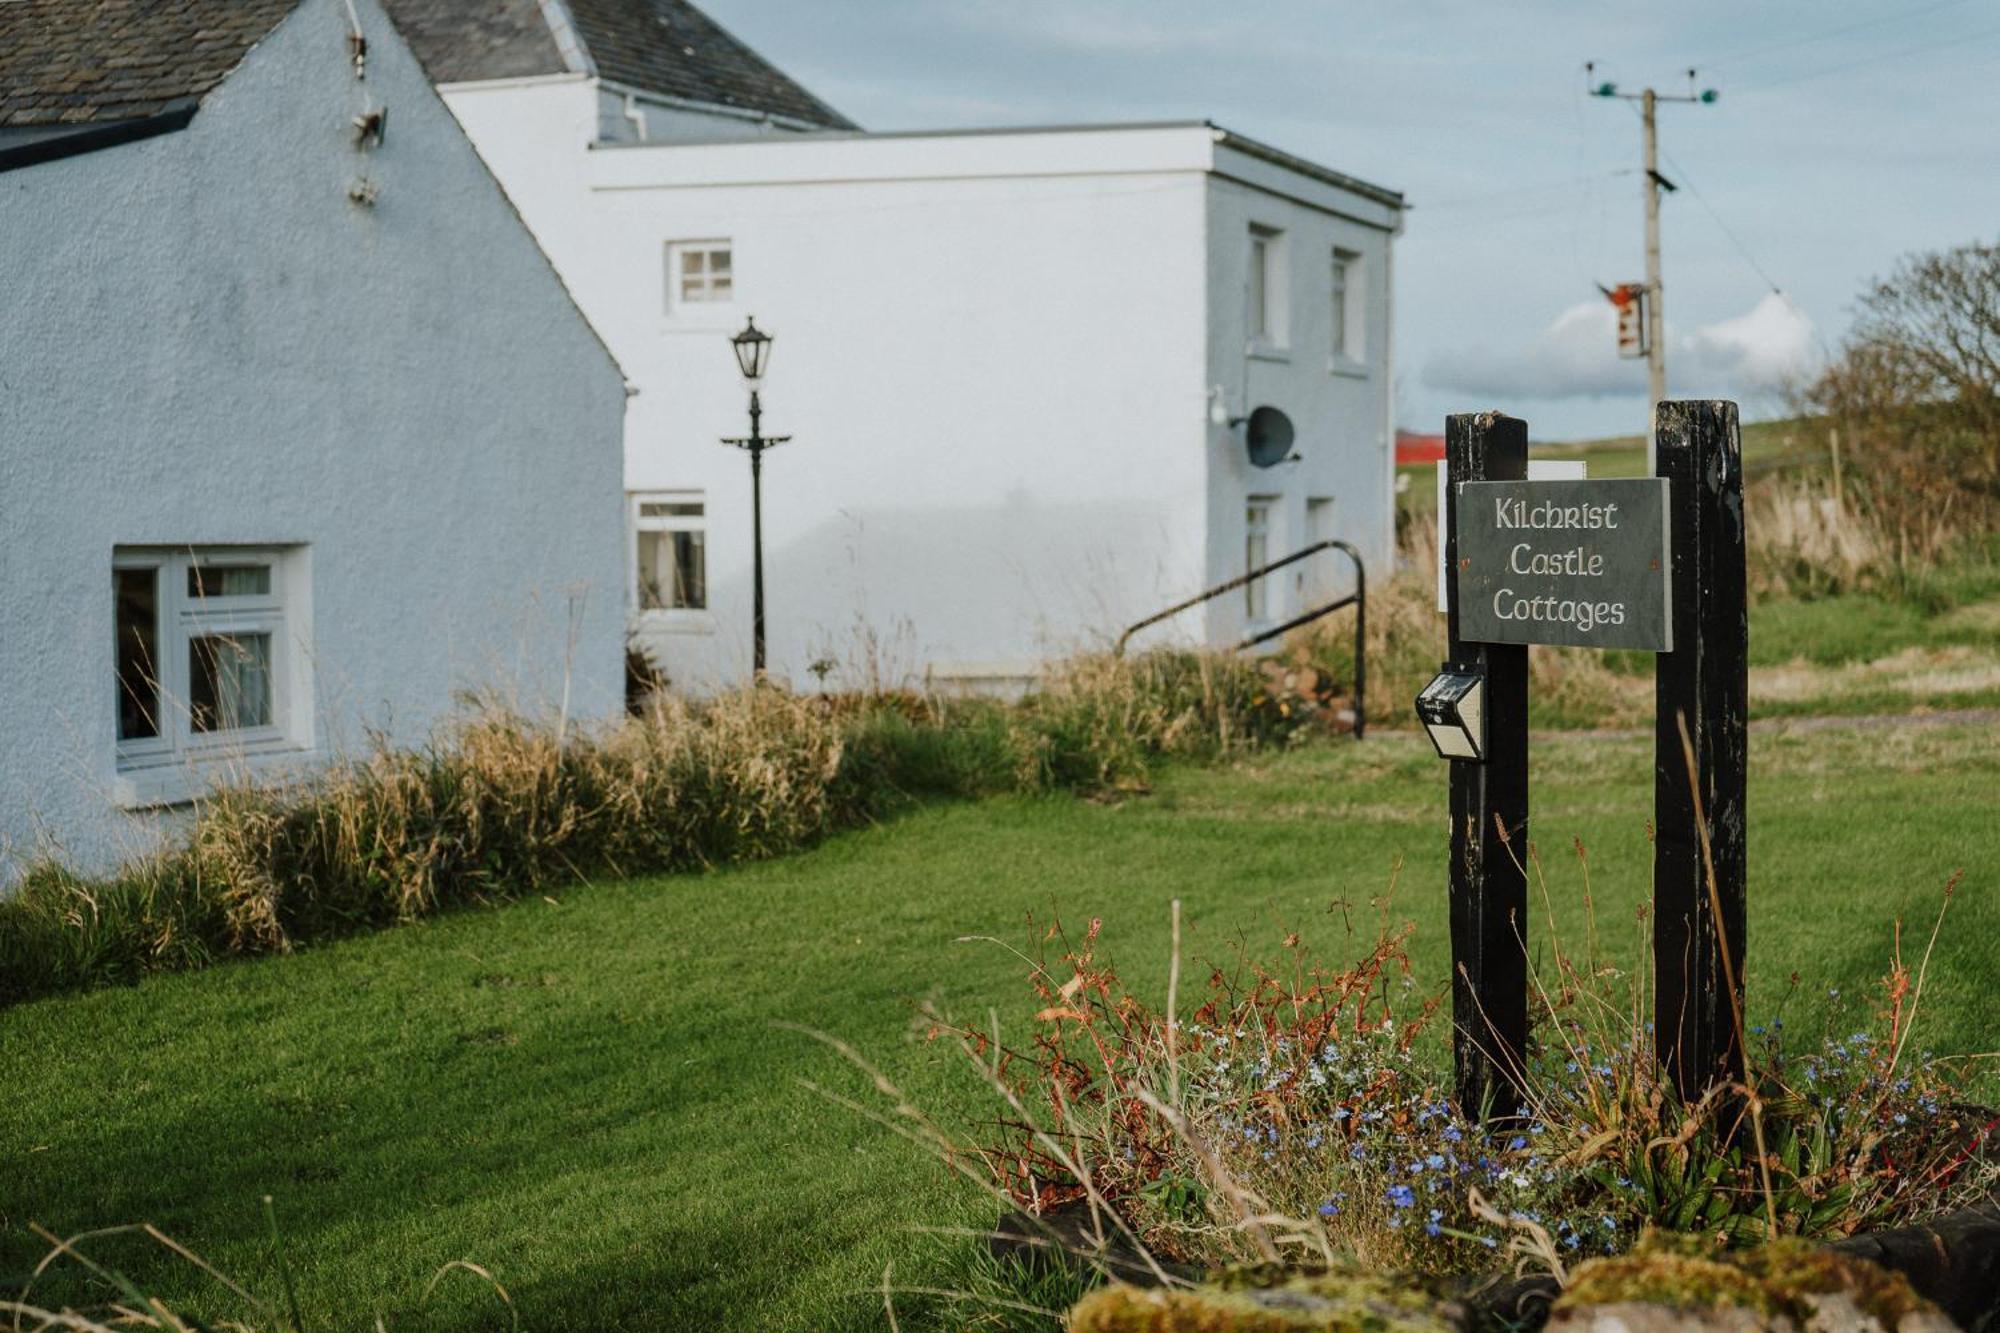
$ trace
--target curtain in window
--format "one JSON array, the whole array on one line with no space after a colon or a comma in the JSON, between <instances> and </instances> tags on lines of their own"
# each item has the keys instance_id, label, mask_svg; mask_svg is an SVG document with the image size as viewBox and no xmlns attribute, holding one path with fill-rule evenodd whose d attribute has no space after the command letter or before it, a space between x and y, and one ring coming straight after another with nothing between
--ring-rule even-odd
<instances>
[{"instance_id":1,"label":"curtain in window","mask_svg":"<svg viewBox=\"0 0 2000 1333\"><path fill-rule=\"evenodd\" d=\"M191 639L190 706L192 729L200 733L270 726L272 718L271 635L261 633L231 636L211 635Z\"/></svg>"}]
</instances>

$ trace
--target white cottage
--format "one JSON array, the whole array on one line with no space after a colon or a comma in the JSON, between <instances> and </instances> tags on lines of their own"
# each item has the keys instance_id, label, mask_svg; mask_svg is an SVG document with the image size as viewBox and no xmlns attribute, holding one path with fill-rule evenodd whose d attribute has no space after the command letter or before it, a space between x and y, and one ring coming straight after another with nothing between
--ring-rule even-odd
<instances>
[{"instance_id":1,"label":"white cottage","mask_svg":"<svg viewBox=\"0 0 2000 1333\"><path fill-rule=\"evenodd\" d=\"M1028 680L1047 657L1106 642L1141 616L1325 536L1344 536L1380 563L1392 553L1391 272L1402 197L1204 122L927 133L863 134L681 0L544 0L534 9L487 0L390 0L451 107L640 389L626 416L627 588L636 642L679 683L701 685L743 677L750 664L751 485L745 458L717 441L746 433L746 395L727 342L751 317L777 337L763 394L765 431L795 437L765 458L764 519L772 671L802 685L811 674L1000 685ZM1290 616L1349 577L1331 555L1181 617L1150 635L1225 645ZM1281 410L1297 430L1293 447L1253 462L1243 419L1261 405Z\"/></svg>"},{"instance_id":2,"label":"white cottage","mask_svg":"<svg viewBox=\"0 0 2000 1333\"><path fill-rule=\"evenodd\" d=\"M525 707L607 714L622 701L625 543L620 533L623 384L619 371L375 0L29 0L0 6L0 621L0 883L39 853L98 867L147 847L162 816L221 774L282 775L362 745L371 731L397 744L419 744L467 687L505 690Z\"/></svg>"}]
</instances>

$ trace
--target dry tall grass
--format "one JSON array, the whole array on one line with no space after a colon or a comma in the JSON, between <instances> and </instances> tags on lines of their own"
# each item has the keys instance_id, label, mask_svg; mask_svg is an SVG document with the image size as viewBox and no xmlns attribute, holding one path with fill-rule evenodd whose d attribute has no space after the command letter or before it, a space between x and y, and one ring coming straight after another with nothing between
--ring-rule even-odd
<instances>
[{"instance_id":1,"label":"dry tall grass","mask_svg":"<svg viewBox=\"0 0 2000 1333\"><path fill-rule=\"evenodd\" d=\"M1446 623L1436 604L1437 519L1427 513L1411 519L1400 536L1396 573L1370 584L1367 612L1367 705L1371 716L1404 726L1414 698L1437 671L1447 650ZM1650 659L1626 661L1595 650L1537 646L1531 649L1531 720L1534 725L1616 727L1638 725L1651 716L1654 695ZM1346 681L1353 678L1353 639L1351 625L1342 613L1296 634L1284 649L1286 657Z\"/></svg>"},{"instance_id":2,"label":"dry tall grass","mask_svg":"<svg viewBox=\"0 0 2000 1333\"><path fill-rule=\"evenodd\" d=\"M1163 652L1133 658L1085 657L1067 664L1021 704L899 695L804 697L771 688L746 689L701 702L661 697L640 717L595 730L542 723L485 703L420 751L383 748L291 787L226 786L202 799L180 841L107 877L85 876L54 862L33 866L0 906L0 1003L243 955L285 952L306 941L405 922L459 905L495 903L583 878L678 871L783 854L919 797L1137 786L1157 757L1207 757L1287 737L1307 722L1270 706L1253 663L1229 656Z\"/></svg>"}]
</instances>

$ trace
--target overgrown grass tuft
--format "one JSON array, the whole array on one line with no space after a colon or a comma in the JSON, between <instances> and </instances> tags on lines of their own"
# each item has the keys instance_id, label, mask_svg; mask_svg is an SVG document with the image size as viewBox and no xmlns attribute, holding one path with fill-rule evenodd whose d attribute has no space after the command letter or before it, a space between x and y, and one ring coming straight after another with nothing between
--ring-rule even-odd
<instances>
[{"instance_id":1,"label":"overgrown grass tuft","mask_svg":"<svg viewBox=\"0 0 2000 1333\"><path fill-rule=\"evenodd\" d=\"M1724 1246L1886 1229L1989 1196L1995 1172L1978 1154L1994 1116L1964 1102L1968 1062L1936 1059L1913 1039L1934 947L1957 884L1953 881L1920 961L1906 966L1899 941L1870 1016L1801 1040L1776 1016L1746 1032L1748 1079L1683 1101L1655 1059L1650 979L1605 964L1593 921L1574 950L1549 927L1551 957L1533 982L1540 1018L1526 1065L1513 1074L1518 1098L1484 1121L1453 1102L1424 1031L1441 999L1408 987L1407 926L1356 938L1362 956L1346 966L1319 962L1294 932L1276 947L1182 984L1176 958L1165 995L1128 988L1097 952L1098 921L1079 939L1050 926L1043 957L1024 957L1039 1010L1027 1040L1007 1040L991 1022L962 1024L927 1004L930 1030L999 1101L999 1122L966 1138L927 1122L905 1097L895 1113L951 1165L1030 1218L1083 1218L1087 1244L1067 1243L1101 1277L1146 1265L1160 1284L1244 1264L1313 1272L1335 1265L1470 1275L1531 1266L1567 1283L1570 1266L1593 1255L1618 1254L1655 1229L1691 1234Z\"/></svg>"},{"instance_id":2,"label":"overgrown grass tuft","mask_svg":"<svg viewBox=\"0 0 2000 1333\"><path fill-rule=\"evenodd\" d=\"M0 1003L251 955L287 952L303 943L551 890L584 877L681 871L778 856L921 799L1141 787L1159 758L1206 758L1287 739L1314 721L1269 699L1254 663L1227 656L1162 651L1133 658L1079 657L1021 703L889 695L826 699L755 687L697 703L663 696L641 716L601 730L565 729L483 705L420 751L381 749L292 787L225 786L202 799L178 842L107 877L86 877L54 862L34 865L0 905Z\"/></svg>"}]
</instances>

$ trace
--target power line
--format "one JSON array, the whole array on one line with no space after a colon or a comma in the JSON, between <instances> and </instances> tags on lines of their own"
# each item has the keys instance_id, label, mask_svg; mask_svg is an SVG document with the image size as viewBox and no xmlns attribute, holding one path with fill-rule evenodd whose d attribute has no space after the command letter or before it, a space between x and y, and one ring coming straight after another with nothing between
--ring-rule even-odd
<instances>
[{"instance_id":1,"label":"power line","mask_svg":"<svg viewBox=\"0 0 2000 1333\"><path fill-rule=\"evenodd\" d=\"M1675 171L1678 182L1687 187L1739 254L1773 292L1790 304L1791 300L1778 283L1759 262L1710 202L1683 166L1667 150L1661 149L1661 155Z\"/></svg>"},{"instance_id":2,"label":"power line","mask_svg":"<svg viewBox=\"0 0 2000 1333\"><path fill-rule=\"evenodd\" d=\"M1812 44L1830 38L1868 29L1892 22L1908 22L1935 12L1962 6L1971 0L1937 0L1932 3L1913 10L1878 16L1804 36L1725 53L1700 63L1706 67L1722 66L1732 62Z\"/></svg>"},{"instance_id":3,"label":"power line","mask_svg":"<svg viewBox=\"0 0 2000 1333\"><path fill-rule=\"evenodd\" d=\"M1505 189L1452 197L1434 201L1424 201L1422 206L1429 211L1436 211L1483 205L1491 200L1560 190L1567 191L1575 187L1595 184L1603 180L1634 174L1632 168L1584 174L1560 180L1552 180Z\"/></svg>"},{"instance_id":4,"label":"power line","mask_svg":"<svg viewBox=\"0 0 2000 1333\"><path fill-rule=\"evenodd\" d=\"M1886 63L1906 57L1953 46L1958 46L2000 34L2000 27L1992 27L1953 37L1925 43L1878 55L1872 55L1841 63L1754 84L1741 95L1751 96L1794 83L1866 66Z\"/></svg>"},{"instance_id":5,"label":"power line","mask_svg":"<svg viewBox=\"0 0 2000 1333\"><path fill-rule=\"evenodd\" d=\"M1684 167L1663 148L1662 155L1674 170L1681 183L1685 184L1740 256L1776 296L1801 320L1807 324L1824 357L1831 362L1834 353L1817 325L1764 267L1711 203Z\"/></svg>"}]
</instances>

